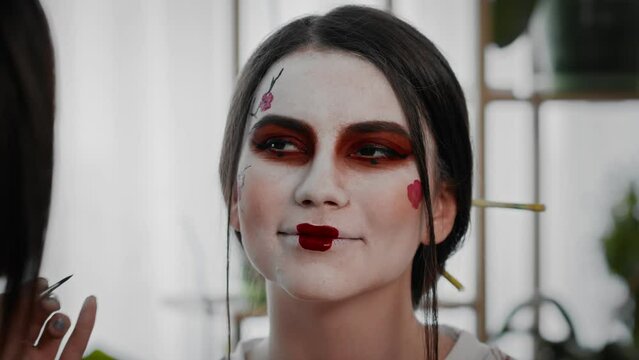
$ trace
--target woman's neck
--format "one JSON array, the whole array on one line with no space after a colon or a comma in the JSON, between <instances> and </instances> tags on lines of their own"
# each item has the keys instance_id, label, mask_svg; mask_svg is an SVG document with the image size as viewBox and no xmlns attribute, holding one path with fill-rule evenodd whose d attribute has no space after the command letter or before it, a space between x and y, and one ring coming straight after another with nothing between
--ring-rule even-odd
<instances>
[{"instance_id":1,"label":"woman's neck","mask_svg":"<svg viewBox=\"0 0 639 360\"><path fill-rule=\"evenodd\" d=\"M393 283L344 300L327 302L315 301L301 301L293 298L276 284L268 282L268 293L270 328L270 336L268 342L264 342L261 354L268 354L269 359L392 359L424 359L424 328L415 318L412 307L410 293L410 268L405 275Z\"/></svg>"}]
</instances>

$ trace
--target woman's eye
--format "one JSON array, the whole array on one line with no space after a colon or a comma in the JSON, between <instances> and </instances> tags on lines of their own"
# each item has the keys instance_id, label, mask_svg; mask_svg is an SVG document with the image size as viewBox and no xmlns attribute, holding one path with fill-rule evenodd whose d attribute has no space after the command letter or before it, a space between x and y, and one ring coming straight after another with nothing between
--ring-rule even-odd
<instances>
[{"instance_id":1,"label":"woman's eye","mask_svg":"<svg viewBox=\"0 0 639 360\"><path fill-rule=\"evenodd\" d=\"M365 160L378 159L393 159L406 158L403 156L397 152L387 147L378 145L364 145L351 154L350 157L360 158Z\"/></svg>"},{"instance_id":2,"label":"woman's eye","mask_svg":"<svg viewBox=\"0 0 639 360\"><path fill-rule=\"evenodd\" d=\"M300 145L293 141L283 138L271 138L259 144L256 144L256 148L260 150L265 150L283 156L284 154L291 153L305 152L305 149Z\"/></svg>"}]
</instances>

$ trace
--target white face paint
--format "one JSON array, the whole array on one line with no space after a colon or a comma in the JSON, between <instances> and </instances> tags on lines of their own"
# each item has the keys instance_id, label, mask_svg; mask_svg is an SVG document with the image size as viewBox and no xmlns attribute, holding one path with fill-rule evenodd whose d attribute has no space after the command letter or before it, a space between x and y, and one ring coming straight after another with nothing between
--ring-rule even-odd
<instances>
[{"instance_id":1,"label":"white face paint","mask_svg":"<svg viewBox=\"0 0 639 360\"><path fill-rule=\"evenodd\" d=\"M314 300L342 300L393 283L410 273L413 256L426 231L421 202L416 202L409 186L419 178L411 148L407 125L402 109L387 79L374 65L354 55L337 51L304 50L287 56L270 69L256 92L256 98L238 167L238 200L232 207L232 225L241 232L245 252L252 263L261 274L296 298ZM308 224L334 227L340 233L327 251L316 251L300 246L298 224ZM269 106L262 106L265 98Z\"/></svg>"}]
</instances>

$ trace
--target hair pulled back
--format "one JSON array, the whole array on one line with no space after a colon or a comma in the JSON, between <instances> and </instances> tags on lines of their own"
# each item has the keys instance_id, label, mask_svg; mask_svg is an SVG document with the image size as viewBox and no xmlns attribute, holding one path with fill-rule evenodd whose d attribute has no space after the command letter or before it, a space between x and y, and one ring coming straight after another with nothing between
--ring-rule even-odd
<instances>
[{"instance_id":1,"label":"hair pulled back","mask_svg":"<svg viewBox=\"0 0 639 360\"><path fill-rule=\"evenodd\" d=\"M219 171L224 197L229 207L233 195L243 139L256 89L271 66L286 55L305 48L338 50L357 55L375 65L386 77L393 89L407 120L418 171L421 181L430 238L428 246L420 245L413 259L411 289L413 307L417 308L422 304L427 323L426 344L428 359L437 354L437 313L436 282L448 258L460 245L467 230L470 217L472 178L472 153L469 134L468 115L463 91L448 63L432 42L412 26L390 14L372 8L357 6L343 6L335 9L323 16L307 16L291 22L268 37L250 57L240 74L232 100L225 131ZM434 184L444 184L454 193L457 212L452 230L444 241L435 246L430 188L428 179L434 176ZM430 155L433 164L430 175L427 159Z\"/></svg>"}]
</instances>

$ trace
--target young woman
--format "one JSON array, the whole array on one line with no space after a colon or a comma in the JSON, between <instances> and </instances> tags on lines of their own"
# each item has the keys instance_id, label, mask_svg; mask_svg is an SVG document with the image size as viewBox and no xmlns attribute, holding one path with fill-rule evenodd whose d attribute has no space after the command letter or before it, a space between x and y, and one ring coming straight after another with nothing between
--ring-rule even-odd
<instances>
[{"instance_id":1,"label":"young woman","mask_svg":"<svg viewBox=\"0 0 639 360\"><path fill-rule=\"evenodd\" d=\"M449 256L457 249L467 229L471 205L472 161L467 112L463 92L448 64L433 44L410 25L384 12L364 7L349 6L338 8L325 15L305 17L288 24L265 40L248 61L240 76L229 113L220 165L221 184L229 209L229 222L253 266L266 280L270 337L241 343L231 359L499 359L506 356L482 344L467 333L437 324L436 283ZM423 325L414 315L421 308L428 321Z\"/></svg>"}]
</instances>

